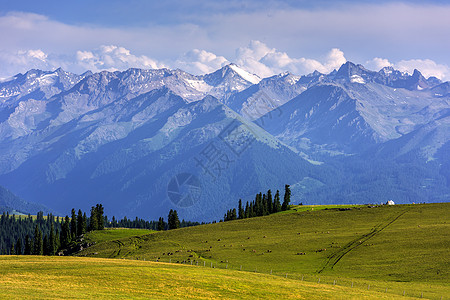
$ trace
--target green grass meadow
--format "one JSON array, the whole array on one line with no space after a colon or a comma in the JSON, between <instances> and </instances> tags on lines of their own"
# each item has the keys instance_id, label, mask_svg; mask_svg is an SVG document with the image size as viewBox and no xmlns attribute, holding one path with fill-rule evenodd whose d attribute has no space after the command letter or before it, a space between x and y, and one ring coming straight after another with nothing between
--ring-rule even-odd
<instances>
[{"instance_id":1,"label":"green grass meadow","mask_svg":"<svg viewBox=\"0 0 450 300\"><path fill-rule=\"evenodd\" d=\"M249 272L208 268L186 265L149 262L130 260L91 258L66 257L18 256L2 256L0 260L1 267L0 274L0 297L4 299L115 299L257 299L345 299L394 299L393 294L332 285L298 281L292 279Z\"/></svg>"},{"instance_id":2,"label":"green grass meadow","mask_svg":"<svg viewBox=\"0 0 450 300\"><path fill-rule=\"evenodd\" d=\"M128 238L134 236L141 236L156 232L152 230L142 229L138 229L116 228L108 229L100 231L96 231L90 232L85 235L86 242L104 243L103 242L113 241L124 238Z\"/></svg>"},{"instance_id":3,"label":"green grass meadow","mask_svg":"<svg viewBox=\"0 0 450 300\"><path fill-rule=\"evenodd\" d=\"M67 293L73 290L74 298L90 298L83 290L87 285L95 288L98 297L151 298L260 298L341 299L417 297L432 299L450 299L450 203L383 206L295 206L292 210L268 216L199 226L159 232L135 229L115 229L86 233L85 240L97 242L93 246L80 252L76 258L40 257L1 257L0 290L12 293L29 292L38 287L33 280L55 281L54 294L47 294L49 298L56 297L61 290L61 298L67 298ZM20 291L15 291L15 286L23 286ZM75 270L72 275L67 269ZM88 278L94 278L92 285Z\"/></svg>"}]
</instances>

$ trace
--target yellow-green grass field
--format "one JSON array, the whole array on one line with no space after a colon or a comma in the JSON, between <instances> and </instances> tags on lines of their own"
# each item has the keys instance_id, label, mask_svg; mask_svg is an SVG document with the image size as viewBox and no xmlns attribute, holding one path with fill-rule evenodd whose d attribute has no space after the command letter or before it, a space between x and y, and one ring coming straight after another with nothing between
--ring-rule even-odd
<instances>
[{"instance_id":1,"label":"yellow-green grass field","mask_svg":"<svg viewBox=\"0 0 450 300\"><path fill-rule=\"evenodd\" d=\"M403 205L370 207L366 206L295 206L289 211L268 216L206 225L161 232L135 229L112 229L85 234L85 239L96 244L78 253L78 257L54 257L6 256L0 257L0 297L11 298L39 297L44 298L166 298L268 298L341 299L421 297L431 299L450 299L450 203Z\"/></svg>"},{"instance_id":2,"label":"yellow-green grass field","mask_svg":"<svg viewBox=\"0 0 450 300\"><path fill-rule=\"evenodd\" d=\"M296 206L290 211L268 216L199 226L105 241L83 251L77 255L85 256L167 262L202 266L247 271L283 276L299 280L303 277L304 281L325 283L346 286L352 285L356 288L383 291L398 295L406 294L440 299L450 294L450 203L403 205L373 207L363 206ZM109 233L105 233L94 233L100 235Z\"/></svg>"},{"instance_id":3,"label":"yellow-green grass field","mask_svg":"<svg viewBox=\"0 0 450 300\"><path fill-rule=\"evenodd\" d=\"M89 232L85 237L86 241L91 242L100 243L117 240L119 239L132 237L135 236L141 236L156 232L152 230L142 229L135 229L117 228L112 229L108 229L106 230Z\"/></svg>"},{"instance_id":4,"label":"yellow-green grass field","mask_svg":"<svg viewBox=\"0 0 450 300\"><path fill-rule=\"evenodd\" d=\"M0 256L0 299L110 299L235 299L387 299L397 298L389 293L364 290L336 285L320 284L255 273L221 269L213 269L187 265L160 263L144 261L113 259L68 257L16 256Z\"/></svg>"}]
</instances>

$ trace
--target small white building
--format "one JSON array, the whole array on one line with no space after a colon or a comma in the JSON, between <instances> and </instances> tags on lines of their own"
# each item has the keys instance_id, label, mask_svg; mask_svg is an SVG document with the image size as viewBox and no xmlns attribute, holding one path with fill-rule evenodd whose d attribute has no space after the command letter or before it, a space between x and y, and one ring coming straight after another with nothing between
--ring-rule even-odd
<instances>
[{"instance_id":1,"label":"small white building","mask_svg":"<svg viewBox=\"0 0 450 300\"><path fill-rule=\"evenodd\" d=\"M390 200L386 202L386 205L395 205L394 201L392 200Z\"/></svg>"}]
</instances>

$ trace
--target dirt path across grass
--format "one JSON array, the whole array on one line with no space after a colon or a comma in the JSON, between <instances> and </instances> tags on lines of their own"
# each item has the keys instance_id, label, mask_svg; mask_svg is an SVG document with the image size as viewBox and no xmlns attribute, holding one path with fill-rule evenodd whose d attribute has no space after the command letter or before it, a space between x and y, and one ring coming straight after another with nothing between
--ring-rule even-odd
<instances>
[{"instance_id":1,"label":"dirt path across grass","mask_svg":"<svg viewBox=\"0 0 450 300\"><path fill-rule=\"evenodd\" d=\"M328 257L326 262L324 266L317 272L320 273L326 270L330 270L346 255L353 250L362 245L369 240L381 232L397 220L404 214L408 211L408 207L401 212L397 214L392 218L384 222L377 225L368 233L358 237L345 245L339 250Z\"/></svg>"}]
</instances>

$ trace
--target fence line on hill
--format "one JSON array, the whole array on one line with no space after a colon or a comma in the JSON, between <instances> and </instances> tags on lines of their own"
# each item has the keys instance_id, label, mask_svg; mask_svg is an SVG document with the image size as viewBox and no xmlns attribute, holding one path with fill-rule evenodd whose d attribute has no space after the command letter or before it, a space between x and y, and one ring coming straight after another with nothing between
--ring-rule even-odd
<instances>
[{"instance_id":1,"label":"fence line on hill","mask_svg":"<svg viewBox=\"0 0 450 300\"><path fill-rule=\"evenodd\" d=\"M389 282L385 285L381 284L374 284L374 282L365 280L364 279L355 281L351 279L343 277L335 277L327 275L315 274L304 274L275 271L272 269L266 269L258 267L250 267L242 265L234 265L227 262L214 262L210 260L200 259L177 260L169 258L170 259L155 259L151 261L176 264L189 265L197 267L203 267L217 269L225 269L269 275L286 278L288 279L323 284L361 289L394 295L419 298L436 299L444 300L445 299L449 299L430 291L421 292L415 291L409 291L405 288L387 286ZM136 259L140 259L137 256Z\"/></svg>"}]
</instances>

